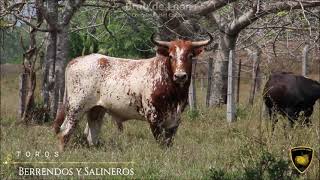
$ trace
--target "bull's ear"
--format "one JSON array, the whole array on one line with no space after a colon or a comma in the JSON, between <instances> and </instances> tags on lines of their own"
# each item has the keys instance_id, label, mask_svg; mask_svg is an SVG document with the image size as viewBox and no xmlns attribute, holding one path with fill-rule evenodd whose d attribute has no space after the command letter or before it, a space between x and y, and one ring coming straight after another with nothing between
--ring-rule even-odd
<instances>
[{"instance_id":1,"label":"bull's ear","mask_svg":"<svg viewBox=\"0 0 320 180\"><path fill-rule=\"evenodd\" d=\"M193 56L195 57L202 53L203 49L203 47L198 47L200 48L194 48L193 51Z\"/></svg>"},{"instance_id":2,"label":"bull's ear","mask_svg":"<svg viewBox=\"0 0 320 180\"><path fill-rule=\"evenodd\" d=\"M159 47L158 45L157 50L157 54L159 54L163 56L169 56L169 49L165 47Z\"/></svg>"}]
</instances>

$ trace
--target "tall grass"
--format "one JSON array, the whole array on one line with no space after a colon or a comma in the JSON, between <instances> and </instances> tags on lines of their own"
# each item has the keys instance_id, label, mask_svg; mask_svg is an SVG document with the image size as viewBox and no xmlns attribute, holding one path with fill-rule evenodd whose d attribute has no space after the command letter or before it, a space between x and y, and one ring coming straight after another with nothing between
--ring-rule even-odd
<instances>
[{"instance_id":1,"label":"tall grass","mask_svg":"<svg viewBox=\"0 0 320 180\"><path fill-rule=\"evenodd\" d=\"M17 171L18 166L31 167L121 167L134 168L134 176L123 177L97 176L82 177L82 179L94 178L96 179L105 178L168 179L239 179L249 172L261 172L259 164L265 155L270 155L273 163L280 163L279 167L287 168L286 175L299 179L319 179L319 161L315 158L307 172L297 176L289 159L289 148L301 145L313 147L318 153L320 147L319 140L319 113L317 109L313 116L313 124L312 128L295 127L284 130L283 125L288 122L281 117L273 135L271 131L271 124L267 118L263 116L261 95L257 97L252 107L247 106L248 84L242 84L241 91L241 100L237 112L238 118L235 123L227 124L225 117L225 107L205 108L203 99L205 94L198 89L198 112L196 116L188 114L188 108L183 114L182 121L174 141L174 146L168 149L163 149L156 143L146 122L138 121L129 121L125 123L124 133L119 133L116 127L109 117L105 117L100 138L101 144L97 147L87 147L83 135L85 117L81 122L70 142L68 148L57 157L53 154L58 151L57 142L49 123L42 125L33 125L27 126L14 124L17 119L18 85L18 79L16 74L15 76L2 76L1 83L1 170L0 179L28 178L32 179L63 178L80 178L76 176L60 177L42 177L18 176ZM272 177L267 169L264 174L260 174L264 180ZM48 162L59 162L56 164L37 164L41 161ZM19 164L11 164L15 162L22 162L30 161L35 163ZM85 162L81 164L67 164L63 162ZM35 156L36 151L41 151L40 157ZM51 156L45 157L44 152L49 152ZM31 158L25 155L31 151ZM17 156L18 150L23 155ZM104 164L100 162L114 162ZM270 165L269 170L274 167Z\"/></svg>"}]
</instances>

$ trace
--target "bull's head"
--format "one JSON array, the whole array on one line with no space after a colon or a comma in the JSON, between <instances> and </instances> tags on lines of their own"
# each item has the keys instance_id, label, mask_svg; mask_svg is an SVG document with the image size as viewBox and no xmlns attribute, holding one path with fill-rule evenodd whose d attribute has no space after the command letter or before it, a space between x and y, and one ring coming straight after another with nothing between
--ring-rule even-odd
<instances>
[{"instance_id":1,"label":"bull's head","mask_svg":"<svg viewBox=\"0 0 320 180\"><path fill-rule=\"evenodd\" d=\"M173 81L181 85L184 85L190 77L191 76L192 64L192 58L195 57L201 53L203 49L203 46L205 46L211 43L213 39L213 38L208 32L209 38L210 36L209 40L206 40L194 42L186 40L178 40L167 42L168 41L163 41L155 40L154 37L154 33L152 36L151 40L154 44L158 46L157 51L157 53L163 56L165 56L169 58L173 75Z\"/></svg>"}]
</instances>

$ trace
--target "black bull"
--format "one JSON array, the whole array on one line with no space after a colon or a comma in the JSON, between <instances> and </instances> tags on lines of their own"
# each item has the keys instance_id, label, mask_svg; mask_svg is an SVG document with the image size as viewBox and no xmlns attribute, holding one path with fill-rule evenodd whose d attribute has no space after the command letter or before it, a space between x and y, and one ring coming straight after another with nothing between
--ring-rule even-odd
<instances>
[{"instance_id":1,"label":"black bull","mask_svg":"<svg viewBox=\"0 0 320 180\"><path fill-rule=\"evenodd\" d=\"M320 98L320 83L302 76L291 74L293 73L280 72L271 74L265 86L263 94L264 96L264 101L268 111L270 117L273 122L272 129L273 131L275 125L278 120L275 116L275 113L278 112L289 119L292 128L294 122L298 120L301 112L303 112L304 121L308 126L312 124L310 118L313 112L315 102Z\"/></svg>"}]
</instances>

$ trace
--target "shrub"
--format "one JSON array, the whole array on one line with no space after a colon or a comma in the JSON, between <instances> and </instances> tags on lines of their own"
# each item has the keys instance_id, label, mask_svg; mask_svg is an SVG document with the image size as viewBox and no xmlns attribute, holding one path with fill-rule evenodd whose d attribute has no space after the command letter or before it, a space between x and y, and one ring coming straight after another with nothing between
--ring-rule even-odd
<instances>
[{"instance_id":1,"label":"shrub","mask_svg":"<svg viewBox=\"0 0 320 180\"><path fill-rule=\"evenodd\" d=\"M197 110L188 110L187 112L187 116L192 120L196 119L199 115L199 111Z\"/></svg>"},{"instance_id":2,"label":"shrub","mask_svg":"<svg viewBox=\"0 0 320 180\"><path fill-rule=\"evenodd\" d=\"M250 166L250 165L244 168L245 169L238 174L237 174L233 172L228 172L227 170L221 169L210 168L207 174L206 180L207 179L218 180L241 179L246 180L275 179L288 180L295 179L297 178L295 174L292 171L289 165L290 163L289 161L282 159L278 159L273 155L271 153L263 151L261 157L257 162Z\"/></svg>"}]
</instances>

